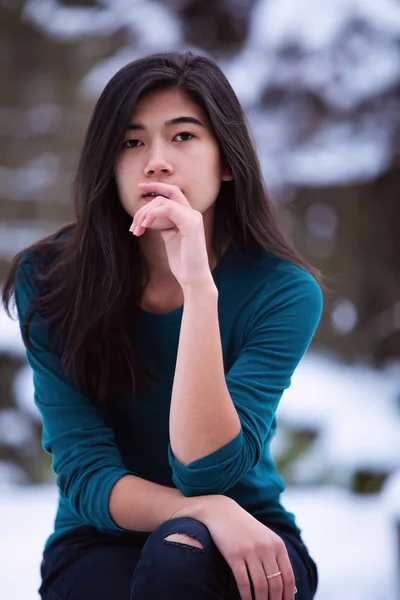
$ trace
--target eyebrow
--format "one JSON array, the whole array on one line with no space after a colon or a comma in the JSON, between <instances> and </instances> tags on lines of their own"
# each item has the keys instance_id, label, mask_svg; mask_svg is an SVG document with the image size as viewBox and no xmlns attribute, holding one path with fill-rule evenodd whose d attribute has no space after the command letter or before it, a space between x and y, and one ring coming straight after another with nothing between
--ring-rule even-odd
<instances>
[{"instance_id":1,"label":"eyebrow","mask_svg":"<svg viewBox=\"0 0 400 600\"><path fill-rule=\"evenodd\" d=\"M169 127L174 126L180 124L194 124L199 126L204 127L203 123L196 118L191 116L182 116L166 121L163 126ZM127 131L136 131L140 130L143 131L147 129L144 125L137 123L130 123L127 127Z\"/></svg>"}]
</instances>

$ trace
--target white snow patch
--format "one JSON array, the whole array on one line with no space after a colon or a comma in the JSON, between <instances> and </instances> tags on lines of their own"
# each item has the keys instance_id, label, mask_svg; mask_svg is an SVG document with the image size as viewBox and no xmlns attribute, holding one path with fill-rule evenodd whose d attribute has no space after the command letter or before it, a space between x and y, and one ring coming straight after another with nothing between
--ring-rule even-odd
<instances>
[{"instance_id":1,"label":"white snow patch","mask_svg":"<svg viewBox=\"0 0 400 600\"><path fill-rule=\"evenodd\" d=\"M18 356L23 356L25 353L25 348L22 339L18 320L10 319L5 312L3 305L0 302L0 352ZM16 316L16 308L14 311L14 316Z\"/></svg>"},{"instance_id":2,"label":"white snow patch","mask_svg":"<svg viewBox=\"0 0 400 600\"><path fill-rule=\"evenodd\" d=\"M319 568L319 587L315 600L336 600L343 598L354 600L396 600L398 576L396 569L396 553L393 524L380 497L362 498L330 488L311 488L303 490L288 489L282 496L284 506L295 513L303 538ZM39 568L43 546L48 535L52 532L58 493L54 486L16 487L0 491L0 529L2 533L2 543L0 547L0 596L12 600L30 600L38 597L36 591L40 584Z\"/></svg>"},{"instance_id":3,"label":"white snow patch","mask_svg":"<svg viewBox=\"0 0 400 600\"><path fill-rule=\"evenodd\" d=\"M277 415L293 427L315 428L319 433L319 451L310 450L317 462L326 469L333 468L353 469L362 468L392 470L400 468L400 412L398 406L398 399L400 388L400 380L398 367L385 371L375 371L366 366L344 365L322 356L309 353L302 361L292 378L292 385L284 394L278 409Z\"/></svg>"}]
</instances>

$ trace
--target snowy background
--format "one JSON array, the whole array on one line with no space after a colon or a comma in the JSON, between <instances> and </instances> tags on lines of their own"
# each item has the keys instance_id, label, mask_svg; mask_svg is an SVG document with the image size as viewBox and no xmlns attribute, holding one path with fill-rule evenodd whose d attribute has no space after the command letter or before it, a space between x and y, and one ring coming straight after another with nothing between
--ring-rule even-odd
<instances>
[{"instance_id":1,"label":"snowy background","mask_svg":"<svg viewBox=\"0 0 400 600\"><path fill-rule=\"evenodd\" d=\"M368 498L362 500L354 498L351 494L332 488L311 487L305 491L290 490L285 493L284 504L296 513L299 522L304 529L303 537L319 566L320 584L315 600L397 600L399 596L398 575L393 551L395 544L393 523L384 501ZM1 533L0 558L1 562L0 579L0 597L10 600L27 600L39 598L35 591L39 585L39 564L44 541L51 528L57 497L55 488L51 485L0 491L0 521Z\"/></svg>"},{"instance_id":2,"label":"snowy background","mask_svg":"<svg viewBox=\"0 0 400 600\"><path fill-rule=\"evenodd\" d=\"M286 224L302 251L326 273L337 275L332 295L326 295L325 310L316 341L298 368L278 410L280 429L274 444L274 454L288 484L282 503L295 513L305 541L319 566L320 584L316 600L398 600L400 596L400 330L399 247L388 243L400 237L387 229L396 221L400 180L395 178L400 162L400 2L396 0L224 0L200 3L193 0L64 0L3 0L0 4L0 26L4 83L0 90L0 272L16 252L69 219L69 188L78 150L95 99L118 68L137 57L169 48L208 51L225 71L248 114L267 184L280 202L293 201L298 212L286 216ZM0 599L23 600L38 599L39 565L44 542L52 529L57 497L48 459L40 450L40 419L33 402L32 379L16 323L9 320L0 310ZM380 228L363 234L366 216ZM385 205L388 173L394 191Z\"/></svg>"}]
</instances>

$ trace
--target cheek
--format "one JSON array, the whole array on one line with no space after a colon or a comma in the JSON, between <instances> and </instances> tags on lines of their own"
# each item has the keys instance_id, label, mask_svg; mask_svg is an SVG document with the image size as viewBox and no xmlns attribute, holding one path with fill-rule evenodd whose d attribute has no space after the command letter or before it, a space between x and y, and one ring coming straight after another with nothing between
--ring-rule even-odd
<instances>
[{"instance_id":1,"label":"cheek","mask_svg":"<svg viewBox=\"0 0 400 600\"><path fill-rule=\"evenodd\" d=\"M206 151L203 150L202 155L197 158L194 163L194 168L193 172L197 174L197 178L204 183L206 182L210 184L220 181L221 177L221 163L218 151L213 147L208 147Z\"/></svg>"},{"instance_id":2,"label":"cheek","mask_svg":"<svg viewBox=\"0 0 400 600\"><path fill-rule=\"evenodd\" d=\"M127 162L121 160L116 166L114 173L117 186L119 193L121 197L126 197L133 189L134 184L132 180L134 178L132 177L133 173Z\"/></svg>"},{"instance_id":3,"label":"cheek","mask_svg":"<svg viewBox=\"0 0 400 600\"><path fill-rule=\"evenodd\" d=\"M215 152L215 148L209 148L207 152L202 153L202 155L197 157L193 164L189 179L191 183L191 188L194 196L199 203L209 205L214 202L218 195L221 184L222 174L219 154Z\"/></svg>"},{"instance_id":4,"label":"cheek","mask_svg":"<svg viewBox=\"0 0 400 600\"><path fill-rule=\"evenodd\" d=\"M122 165L121 161L118 161L115 166L114 169L114 176L118 191L121 193L123 179L122 174Z\"/></svg>"},{"instance_id":5,"label":"cheek","mask_svg":"<svg viewBox=\"0 0 400 600\"><path fill-rule=\"evenodd\" d=\"M218 196L221 184L221 181L217 173L208 172L204 173L203 177L194 179L192 181L190 198L188 198L193 208L203 213L214 204Z\"/></svg>"},{"instance_id":6,"label":"cheek","mask_svg":"<svg viewBox=\"0 0 400 600\"><path fill-rule=\"evenodd\" d=\"M119 199L121 204L125 210L129 215L133 216L134 212L133 205L133 187L132 183L133 182L129 183L129 177L127 177L127 171L121 163L116 166L114 171L114 175Z\"/></svg>"}]
</instances>

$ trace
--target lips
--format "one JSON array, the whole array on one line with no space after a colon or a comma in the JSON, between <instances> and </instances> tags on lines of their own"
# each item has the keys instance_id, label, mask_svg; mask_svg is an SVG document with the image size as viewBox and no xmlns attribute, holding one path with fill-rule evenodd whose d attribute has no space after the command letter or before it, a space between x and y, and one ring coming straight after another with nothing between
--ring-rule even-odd
<instances>
[{"instance_id":1,"label":"lips","mask_svg":"<svg viewBox=\"0 0 400 600\"><path fill-rule=\"evenodd\" d=\"M142 199L145 199L146 201L150 201L156 197L158 196L162 196L162 194L154 193L145 193L143 194L142 195ZM181 189L182 193L185 193L182 191Z\"/></svg>"}]
</instances>

